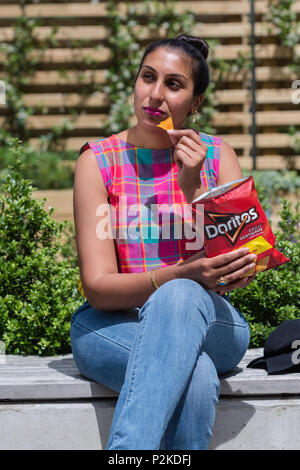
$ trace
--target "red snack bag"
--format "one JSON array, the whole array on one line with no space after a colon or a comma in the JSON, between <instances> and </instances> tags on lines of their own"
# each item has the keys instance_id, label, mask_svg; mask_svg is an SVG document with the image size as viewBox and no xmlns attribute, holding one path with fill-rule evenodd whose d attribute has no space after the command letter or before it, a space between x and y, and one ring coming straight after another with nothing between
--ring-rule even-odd
<instances>
[{"instance_id":1,"label":"red snack bag","mask_svg":"<svg viewBox=\"0 0 300 470\"><path fill-rule=\"evenodd\" d=\"M245 276L251 275L255 272L265 271L290 261L284 255L274 248L275 241L275 237L262 207L258 200L257 193L254 183L253 177L249 176L215 188L207 192L193 201L192 206L193 212L197 211L197 204L204 204L204 248L207 256L212 257L221 254L243 247L249 247L251 253L253 253L257 255L256 265L252 272L247 273Z\"/></svg>"}]
</instances>

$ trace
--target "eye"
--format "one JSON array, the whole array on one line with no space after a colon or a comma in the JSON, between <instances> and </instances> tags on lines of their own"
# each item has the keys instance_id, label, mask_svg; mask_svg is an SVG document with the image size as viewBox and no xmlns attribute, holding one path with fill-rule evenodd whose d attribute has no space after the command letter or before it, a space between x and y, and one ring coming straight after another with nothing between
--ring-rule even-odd
<instances>
[{"instance_id":1,"label":"eye","mask_svg":"<svg viewBox=\"0 0 300 470\"><path fill-rule=\"evenodd\" d=\"M155 77L152 76L154 75L148 72L147 73L143 73L142 76L142 78L146 80L146 81L151 80Z\"/></svg>"},{"instance_id":2,"label":"eye","mask_svg":"<svg viewBox=\"0 0 300 470\"><path fill-rule=\"evenodd\" d=\"M171 89L176 90L180 89L181 88L181 84L178 82L174 80L169 80L168 79L167 84Z\"/></svg>"}]
</instances>

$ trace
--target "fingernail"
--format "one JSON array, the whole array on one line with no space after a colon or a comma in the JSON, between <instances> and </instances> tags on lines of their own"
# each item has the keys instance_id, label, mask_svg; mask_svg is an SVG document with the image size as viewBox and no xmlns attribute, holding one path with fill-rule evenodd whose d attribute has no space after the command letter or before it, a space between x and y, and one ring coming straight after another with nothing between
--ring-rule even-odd
<instances>
[{"instance_id":1,"label":"fingernail","mask_svg":"<svg viewBox=\"0 0 300 470\"><path fill-rule=\"evenodd\" d=\"M253 269L255 267L255 263L251 263L249 266L250 269Z\"/></svg>"},{"instance_id":2,"label":"fingernail","mask_svg":"<svg viewBox=\"0 0 300 470\"><path fill-rule=\"evenodd\" d=\"M176 130L169 129L168 128L167 133L173 134L175 131Z\"/></svg>"}]
</instances>

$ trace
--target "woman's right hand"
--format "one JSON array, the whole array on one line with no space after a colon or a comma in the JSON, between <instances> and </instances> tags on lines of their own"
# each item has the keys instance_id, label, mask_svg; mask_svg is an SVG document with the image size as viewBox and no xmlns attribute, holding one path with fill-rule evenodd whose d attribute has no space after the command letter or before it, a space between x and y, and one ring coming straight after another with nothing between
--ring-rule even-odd
<instances>
[{"instance_id":1,"label":"woman's right hand","mask_svg":"<svg viewBox=\"0 0 300 470\"><path fill-rule=\"evenodd\" d=\"M211 290L218 291L227 292L237 288L241 288L245 287L254 279L255 275L248 276L243 278L248 273L252 271L255 265L256 255L249 253L249 248L241 248L236 250L210 258L207 257L204 250L190 257L177 265L179 276L191 279L199 283L204 287ZM228 281L227 285L221 287L217 285L217 280L223 276Z\"/></svg>"}]
</instances>

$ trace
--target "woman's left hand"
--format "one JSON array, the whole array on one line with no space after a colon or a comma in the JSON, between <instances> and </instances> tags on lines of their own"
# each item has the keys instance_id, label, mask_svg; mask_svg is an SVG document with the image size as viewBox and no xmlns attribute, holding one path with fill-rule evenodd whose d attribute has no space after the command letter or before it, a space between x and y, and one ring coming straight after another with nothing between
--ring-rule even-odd
<instances>
[{"instance_id":1,"label":"woman's left hand","mask_svg":"<svg viewBox=\"0 0 300 470\"><path fill-rule=\"evenodd\" d=\"M207 152L207 146L202 141L199 134L192 129L181 129L179 130L176 129L167 131L170 139L175 147L174 157L179 169L177 180L179 186L183 192L188 202L190 202L200 194L201 183L200 172L204 162Z\"/></svg>"}]
</instances>

